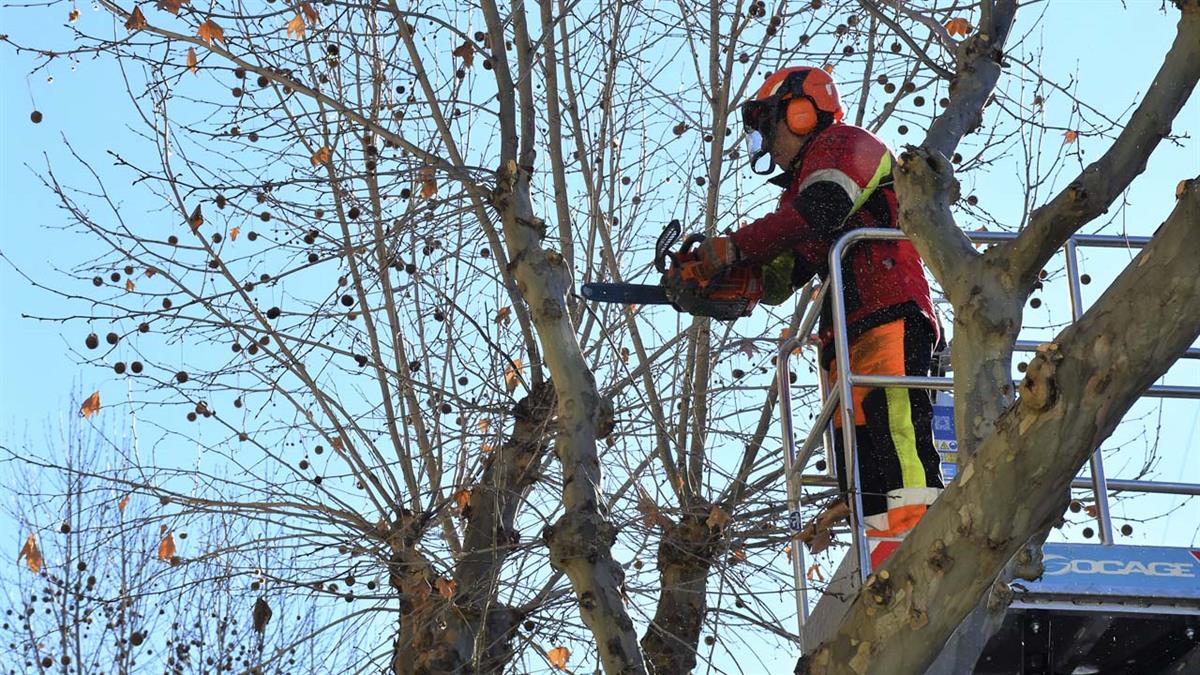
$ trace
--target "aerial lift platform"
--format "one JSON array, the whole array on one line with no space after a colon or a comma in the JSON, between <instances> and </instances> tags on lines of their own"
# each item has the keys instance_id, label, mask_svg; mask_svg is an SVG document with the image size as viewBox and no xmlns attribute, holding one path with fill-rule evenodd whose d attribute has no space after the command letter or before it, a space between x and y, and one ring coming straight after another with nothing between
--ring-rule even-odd
<instances>
[{"instance_id":1,"label":"aerial lift platform","mask_svg":"<svg viewBox=\"0 0 1200 675\"><path fill-rule=\"evenodd\" d=\"M1102 453L1097 448L1090 461L1088 476L1075 478L1071 488L1091 491L1098 543L1047 543L1044 547L1045 574L1039 581L1013 583L1016 596L999 631L994 634L972 671L979 675L1085 675L1095 673L1200 673L1200 548L1126 545L1114 544L1110 507L1110 493L1200 495L1200 484L1106 478ZM788 507L799 636L803 653L809 653L830 637L871 570L858 485L851 388L856 385L920 388L935 392L934 441L942 456L944 477L951 481L956 471L951 378L870 376L850 372L842 264L845 251L856 242L871 239L905 239L904 233L893 229L858 229L845 234L831 249L829 278L819 289L794 336L782 342L776 359ZM850 545L844 559L810 610L809 595L817 590L806 576L805 547L798 538L803 522L799 506L812 500L805 490L837 491L837 482L831 461L822 474L804 474L818 445L831 457L834 415L841 415L846 466L853 467L848 476L850 517L848 528L834 534L849 534ZM831 387L821 378L821 409L799 448L794 434L789 359L809 342L826 295L832 293L834 340L837 372L849 374ZM1150 238L1076 234L1063 248L1073 318L1078 319L1083 311L1077 250L1082 247L1137 249L1146 245ZM1152 386L1143 397L1200 399L1200 386ZM1015 234L979 232L968 235L975 244L995 244L1014 238ZM1035 351L1038 343L1018 341L1017 351ZM1185 352L1183 359L1200 359L1200 348ZM934 664L929 675L948 672L943 665Z\"/></svg>"}]
</instances>

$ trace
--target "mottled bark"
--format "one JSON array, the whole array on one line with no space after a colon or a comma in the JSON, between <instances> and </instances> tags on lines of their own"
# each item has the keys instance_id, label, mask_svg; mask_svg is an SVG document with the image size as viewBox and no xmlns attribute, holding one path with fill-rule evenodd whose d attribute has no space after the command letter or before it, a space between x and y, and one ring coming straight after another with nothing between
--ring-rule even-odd
<instances>
[{"instance_id":1,"label":"mottled bark","mask_svg":"<svg viewBox=\"0 0 1200 675\"><path fill-rule=\"evenodd\" d=\"M837 635L801 662L802 673L920 673L925 669L1010 559L1030 538L1057 519L1070 481L1140 395L1200 336L1200 277L1195 272L1200 253L1200 179L1181 185L1179 204L1152 240L1083 317L1042 348L1030 364L1018 398L997 423L994 432L893 556L870 579L851 607Z\"/></svg>"},{"instance_id":2,"label":"mottled bark","mask_svg":"<svg viewBox=\"0 0 1200 675\"><path fill-rule=\"evenodd\" d=\"M654 616L641 642L650 671L661 675L691 672L696 665L696 652L707 609L706 599L707 579L721 541L720 531L709 527L706 522L711 506L697 504L663 532L657 551L657 567L660 573L660 593Z\"/></svg>"}]
</instances>

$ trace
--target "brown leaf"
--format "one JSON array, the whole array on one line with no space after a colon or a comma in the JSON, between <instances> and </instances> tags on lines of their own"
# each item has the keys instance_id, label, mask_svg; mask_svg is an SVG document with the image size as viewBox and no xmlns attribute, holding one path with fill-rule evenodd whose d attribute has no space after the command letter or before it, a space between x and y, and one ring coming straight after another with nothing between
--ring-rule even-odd
<instances>
[{"instance_id":1,"label":"brown leaf","mask_svg":"<svg viewBox=\"0 0 1200 675\"><path fill-rule=\"evenodd\" d=\"M42 555L37 545L35 536L31 533L23 546L20 550L17 561L19 563L23 557L25 559L27 567L35 574L39 573L44 563Z\"/></svg>"},{"instance_id":2,"label":"brown leaf","mask_svg":"<svg viewBox=\"0 0 1200 675\"><path fill-rule=\"evenodd\" d=\"M253 630L259 633L263 633L273 614L273 610L262 596L256 599L252 612L252 624Z\"/></svg>"},{"instance_id":3,"label":"brown leaf","mask_svg":"<svg viewBox=\"0 0 1200 675\"><path fill-rule=\"evenodd\" d=\"M499 325L505 325L509 323L511 319L511 307L506 306L497 311L495 322Z\"/></svg>"},{"instance_id":4,"label":"brown leaf","mask_svg":"<svg viewBox=\"0 0 1200 675\"><path fill-rule=\"evenodd\" d=\"M163 537L158 547L157 554L158 559L164 561L170 561L176 555L176 546L172 532L166 532Z\"/></svg>"},{"instance_id":5,"label":"brown leaf","mask_svg":"<svg viewBox=\"0 0 1200 675\"><path fill-rule=\"evenodd\" d=\"M188 49L187 56L187 68L194 74L198 74L198 59L194 47Z\"/></svg>"},{"instance_id":6,"label":"brown leaf","mask_svg":"<svg viewBox=\"0 0 1200 675\"><path fill-rule=\"evenodd\" d=\"M460 514L464 512L470 503L471 493L471 489L462 489L455 493L452 499L457 509Z\"/></svg>"},{"instance_id":7,"label":"brown leaf","mask_svg":"<svg viewBox=\"0 0 1200 675\"><path fill-rule=\"evenodd\" d=\"M734 564L746 561L747 557L745 550L741 548L739 548L732 551L730 562L732 564Z\"/></svg>"},{"instance_id":8,"label":"brown leaf","mask_svg":"<svg viewBox=\"0 0 1200 675\"><path fill-rule=\"evenodd\" d=\"M222 28L211 19L207 19L198 27L198 36L210 45L215 41L225 45L226 43Z\"/></svg>"},{"instance_id":9,"label":"brown leaf","mask_svg":"<svg viewBox=\"0 0 1200 675\"><path fill-rule=\"evenodd\" d=\"M308 2L301 3L301 9L309 25L315 25L319 17L317 10Z\"/></svg>"},{"instance_id":10,"label":"brown leaf","mask_svg":"<svg viewBox=\"0 0 1200 675\"><path fill-rule=\"evenodd\" d=\"M831 543L832 539L832 532L827 529L818 531L808 543L808 547L811 553L815 555L820 553L827 549Z\"/></svg>"},{"instance_id":11,"label":"brown leaf","mask_svg":"<svg viewBox=\"0 0 1200 675\"><path fill-rule=\"evenodd\" d=\"M334 437L330 442L332 447L337 451L341 452L344 446L341 437Z\"/></svg>"},{"instance_id":12,"label":"brown leaf","mask_svg":"<svg viewBox=\"0 0 1200 675\"><path fill-rule=\"evenodd\" d=\"M85 418L87 418L99 411L101 406L99 391L95 391L82 403L80 410L80 414Z\"/></svg>"},{"instance_id":13,"label":"brown leaf","mask_svg":"<svg viewBox=\"0 0 1200 675\"><path fill-rule=\"evenodd\" d=\"M1078 136L1078 132L1073 130L1068 130L1064 132L1064 143L1069 144L1073 143L1077 140Z\"/></svg>"},{"instance_id":14,"label":"brown leaf","mask_svg":"<svg viewBox=\"0 0 1200 675\"><path fill-rule=\"evenodd\" d=\"M570 653L569 649L564 646L560 646L550 649L547 653L547 657L551 665L558 670L566 670Z\"/></svg>"},{"instance_id":15,"label":"brown leaf","mask_svg":"<svg viewBox=\"0 0 1200 675\"><path fill-rule=\"evenodd\" d=\"M171 12L172 14L177 15L183 4L190 4L190 0L156 0L155 5L157 9Z\"/></svg>"},{"instance_id":16,"label":"brown leaf","mask_svg":"<svg viewBox=\"0 0 1200 675\"><path fill-rule=\"evenodd\" d=\"M521 378L520 371L523 365L522 359L515 359L509 367L505 370L504 379L507 392L510 394L514 392Z\"/></svg>"},{"instance_id":17,"label":"brown leaf","mask_svg":"<svg viewBox=\"0 0 1200 675\"><path fill-rule=\"evenodd\" d=\"M240 227L233 227L229 232L229 236L231 241L236 241L240 232Z\"/></svg>"},{"instance_id":18,"label":"brown leaf","mask_svg":"<svg viewBox=\"0 0 1200 675\"><path fill-rule=\"evenodd\" d=\"M456 589L457 583L455 580L449 580L442 577L438 577L435 584L437 592L445 599L450 600L453 598Z\"/></svg>"},{"instance_id":19,"label":"brown leaf","mask_svg":"<svg viewBox=\"0 0 1200 675\"><path fill-rule=\"evenodd\" d=\"M481 445L481 451L487 454L493 452L494 449L492 445L485 443Z\"/></svg>"},{"instance_id":20,"label":"brown leaf","mask_svg":"<svg viewBox=\"0 0 1200 675\"><path fill-rule=\"evenodd\" d=\"M294 18L287 23L286 28L287 35L298 40L303 38L305 33L305 22L303 17L301 14L297 14Z\"/></svg>"},{"instance_id":21,"label":"brown leaf","mask_svg":"<svg viewBox=\"0 0 1200 675\"><path fill-rule=\"evenodd\" d=\"M127 292L131 292L135 289L135 285L132 279L127 279L125 283L125 289Z\"/></svg>"},{"instance_id":22,"label":"brown leaf","mask_svg":"<svg viewBox=\"0 0 1200 675\"><path fill-rule=\"evenodd\" d=\"M152 277L159 272L155 267L151 266L145 269L144 275L148 278Z\"/></svg>"},{"instance_id":23,"label":"brown leaf","mask_svg":"<svg viewBox=\"0 0 1200 675\"><path fill-rule=\"evenodd\" d=\"M821 570L817 563L814 563L807 569L806 576L809 581L825 582L825 579Z\"/></svg>"},{"instance_id":24,"label":"brown leaf","mask_svg":"<svg viewBox=\"0 0 1200 675\"><path fill-rule=\"evenodd\" d=\"M78 20L81 12L77 9L71 9L68 16L69 22L73 23Z\"/></svg>"},{"instance_id":25,"label":"brown leaf","mask_svg":"<svg viewBox=\"0 0 1200 675\"><path fill-rule=\"evenodd\" d=\"M436 194L437 188L437 184L433 169L428 167L420 169L420 196L427 199L432 197Z\"/></svg>"},{"instance_id":26,"label":"brown leaf","mask_svg":"<svg viewBox=\"0 0 1200 675\"><path fill-rule=\"evenodd\" d=\"M461 57L463 60L464 67L469 68L473 65L474 51L474 44L469 41L464 41L464 43L452 51L452 55L456 57Z\"/></svg>"},{"instance_id":27,"label":"brown leaf","mask_svg":"<svg viewBox=\"0 0 1200 675\"><path fill-rule=\"evenodd\" d=\"M119 510L123 512L128 505L131 496L127 494L118 501L117 506Z\"/></svg>"},{"instance_id":28,"label":"brown leaf","mask_svg":"<svg viewBox=\"0 0 1200 675\"><path fill-rule=\"evenodd\" d=\"M974 28L966 18L960 17L949 20L945 25L947 32L952 36L958 35L965 36L972 32Z\"/></svg>"},{"instance_id":29,"label":"brown leaf","mask_svg":"<svg viewBox=\"0 0 1200 675\"><path fill-rule=\"evenodd\" d=\"M651 528L658 525L665 529L671 526L671 522L666 516L662 514L659 507L644 489L638 486L639 497L637 505L637 509L642 516L642 522L646 528Z\"/></svg>"},{"instance_id":30,"label":"brown leaf","mask_svg":"<svg viewBox=\"0 0 1200 675\"><path fill-rule=\"evenodd\" d=\"M332 153L331 148L324 146L315 151L310 158L310 162L313 167L315 167L321 164L331 162Z\"/></svg>"},{"instance_id":31,"label":"brown leaf","mask_svg":"<svg viewBox=\"0 0 1200 675\"><path fill-rule=\"evenodd\" d=\"M124 25L129 31L137 31L146 27L147 23L146 19L140 8L135 6Z\"/></svg>"},{"instance_id":32,"label":"brown leaf","mask_svg":"<svg viewBox=\"0 0 1200 675\"><path fill-rule=\"evenodd\" d=\"M187 222L192 229L194 231L203 225L204 221L201 204L198 204L189 217Z\"/></svg>"},{"instance_id":33,"label":"brown leaf","mask_svg":"<svg viewBox=\"0 0 1200 675\"><path fill-rule=\"evenodd\" d=\"M714 529L719 528L723 530L726 525L730 522L731 516L718 505L713 505L706 520L706 524L709 529Z\"/></svg>"},{"instance_id":34,"label":"brown leaf","mask_svg":"<svg viewBox=\"0 0 1200 675\"><path fill-rule=\"evenodd\" d=\"M481 433L487 433L490 427L490 419L481 419L478 423L478 428Z\"/></svg>"}]
</instances>

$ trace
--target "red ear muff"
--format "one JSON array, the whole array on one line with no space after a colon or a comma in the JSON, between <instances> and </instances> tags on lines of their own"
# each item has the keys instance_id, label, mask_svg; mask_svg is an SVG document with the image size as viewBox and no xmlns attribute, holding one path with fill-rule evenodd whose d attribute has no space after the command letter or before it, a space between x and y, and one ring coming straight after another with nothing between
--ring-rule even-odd
<instances>
[{"instance_id":1,"label":"red ear muff","mask_svg":"<svg viewBox=\"0 0 1200 675\"><path fill-rule=\"evenodd\" d=\"M814 131L818 124L818 112L812 101L806 98L795 98L788 101L785 117L789 130L798 135L805 135Z\"/></svg>"}]
</instances>

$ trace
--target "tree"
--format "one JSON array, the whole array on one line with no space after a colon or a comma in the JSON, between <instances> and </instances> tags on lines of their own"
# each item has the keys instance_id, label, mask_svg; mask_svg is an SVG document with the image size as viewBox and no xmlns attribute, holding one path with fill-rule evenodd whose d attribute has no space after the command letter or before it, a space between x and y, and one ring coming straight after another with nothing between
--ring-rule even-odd
<instances>
[{"instance_id":1,"label":"tree","mask_svg":"<svg viewBox=\"0 0 1200 675\"><path fill-rule=\"evenodd\" d=\"M48 429L44 441L27 440L2 446L6 503L13 506L9 516L24 544L18 567L4 567L4 662L16 673L120 673L165 672L177 675L218 671L293 672L300 661L308 671L340 669L348 654L332 650L322 653L329 640L312 634L319 611L314 604L277 591L267 579L244 581L238 554L205 560L189 558L185 552L197 544L205 549L219 550L238 533L249 544L245 523L209 518L189 537L189 526L201 523L172 512L171 507L127 490L141 473L129 460L137 456L136 434L107 432L73 416ZM256 603L271 603L279 617L270 628L257 626ZM286 561L273 561L271 567L286 567Z\"/></svg>"},{"instance_id":2,"label":"tree","mask_svg":"<svg viewBox=\"0 0 1200 675\"><path fill-rule=\"evenodd\" d=\"M88 312L87 360L133 378L138 413L159 419L165 443L186 437L211 462L238 469L226 478L189 468L204 489L185 492L146 480L130 486L190 513L271 522L290 535L269 545L303 563L270 572L279 583L369 603L372 630L397 617L392 647L362 657L400 673L526 670L595 657L607 673L685 672L738 632L787 639L764 594L788 539L775 528L781 484L777 458L765 451L776 395L763 376L779 323L723 326L652 310L587 307L571 291L580 280L643 278L648 231L680 211L690 227L710 234L743 216L753 194L740 183L736 107L771 64L818 61L844 76L855 122L873 129L926 127L925 140L901 153L896 178L905 228L953 304L962 476L887 564L831 642L807 661L812 672L922 670L1020 546L1060 516L1070 478L1143 389L1200 333L1195 261L1196 183L1182 183L1176 208L1152 244L1087 315L1031 362L1019 400L1008 379L1023 306L1052 251L1107 208L1138 173L1190 93L1197 76L1197 2L1179 2L1179 36L1154 84L1106 153L1057 196L1006 227L1022 232L1014 242L976 253L958 226L959 175L988 170L1003 153L1001 139L1052 129L1036 112L1064 89L1006 50L1017 9L1013 2L987 1L970 20L949 10L884 1L659 7L626 2L457 5L416 10L395 4L295 4L281 10L160 1L154 10L101 1L122 28L109 38L80 19L71 49L9 41L42 63L96 52L122 66L144 140L113 151L117 169L64 174L61 163L43 171L68 223L107 248L74 272L75 283L93 284ZM1009 94L995 88L1004 65L1034 78L1033 91ZM1118 122L1080 105L1077 129L1106 135ZM372 599L338 588L380 572L388 581ZM1144 296L1171 301L1171 320L1135 323L1154 308ZM1071 438L1051 459L1035 451L1045 438ZM70 283L33 280L67 299L77 295ZM1027 510L981 510L998 496ZM980 138L966 161L956 151L972 131ZM132 177L137 193L110 188L117 176Z\"/></svg>"}]
</instances>

